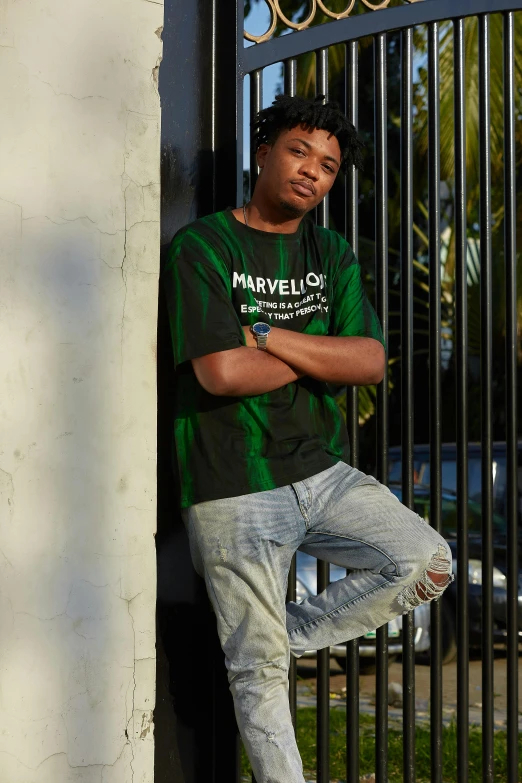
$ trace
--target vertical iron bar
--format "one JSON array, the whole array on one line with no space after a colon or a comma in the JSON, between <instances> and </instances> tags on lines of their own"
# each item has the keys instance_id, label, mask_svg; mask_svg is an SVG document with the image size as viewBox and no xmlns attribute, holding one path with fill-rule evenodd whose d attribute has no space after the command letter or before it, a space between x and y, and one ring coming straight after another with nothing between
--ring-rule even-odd
<instances>
[{"instance_id":1,"label":"vertical iron bar","mask_svg":"<svg viewBox=\"0 0 522 783\"><path fill-rule=\"evenodd\" d=\"M295 729L297 714L297 692L296 683L297 679L296 664L296 659L291 655L289 670L289 700L292 719ZM285 94L294 97L296 92L297 60L294 58L284 61L284 90ZM294 554L289 573L288 580L287 601L296 601L296 557Z\"/></svg>"},{"instance_id":2,"label":"vertical iron bar","mask_svg":"<svg viewBox=\"0 0 522 783\"><path fill-rule=\"evenodd\" d=\"M401 33L401 121L400 178L401 222L400 226L401 270L401 410L402 472L402 502L410 508L414 509L413 478L413 439L414 435L413 398L413 167L413 28L406 28ZM415 674L414 643L415 627L413 610L403 616L403 759L405 783L415 783Z\"/></svg>"},{"instance_id":3,"label":"vertical iron bar","mask_svg":"<svg viewBox=\"0 0 522 783\"><path fill-rule=\"evenodd\" d=\"M359 783L359 640L355 639L346 643L346 783ZM345 61L345 109L348 119L356 128L358 123L358 41L352 41L346 44ZM358 256L358 171L353 165L346 178L346 236L356 256ZM351 452L351 465L357 469L359 461L358 387L347 387L347 421L350 434Z\"/></svg>"},{"instance_id":4,"label":"vertical iron bar","mask_svg":"<svg viewBox=\"0 0 522 783\"><path fill-rule=\"evenodd\" d=\"M243 48L244 12L242 3L231 4L226 0L211 0L214 32L211 50L212 64L212 79L209 89L210 93L208 126L210 131L212 156L214 166L213 177L213 211L227 208L229 206L241 206L243 202L243 165L244 79L239 64L238 54ZM235 29L235 45L232 44L231 29Z\"/></svg>"},{"instance_id":5,"label":"vertical iron bar","mask_svg":"<svg viewBox=\"0 0 522 783\"><path fill-rule=\"evenodd\" d=\"M330 664L330 651L328 647L317 652L317 783L329 783L329 722ZM316 93L325 95L328 99L328 48L316 51ZM323 591L329 585L329 564L324 561L318 560L317 567L317 593ZM327 195L317 207L317 218L319 225L328 228L329 203Z\"/></svg>"},{"instance_id":6,"label":"vertical iron bar","mask_svg":"<svg viewBox=\"0 0 522 783\"><path fill-rule=\"evenodd\" d=\"M503 26L504 34L504 139L505 214L504 219L505 243L506 327L506 425L507 553L507 752L508 761L507 783L516 783L518 779L518 544L517 521L517 306L516 283L517 279L516 234L516 159L515 136L515 83L514 60L514 12L504 14Z\"/></svg>"},{"instance_id":7,"label":"vertical iron bar","mask_svg":"<svg viewBox=\"0 0 522 783\"><path fill-rule=\"evenodd\" d=\"M387 176L388 172L387 151L387 70L386 65L387 39L386 32L374 36L374 84L375 138L375 236L376 258L376 309L381 321L385 341L388 342L388 219ZM376 783L388 783L388 769L388 628L386 624L377 630L376 648ZM384 378L377 388L377 478L386 485L388 478L388 373L387 366Z\"/></svg>"},{"instance_id":8,"label":"vertical iron bar","mask_svg":"<svg viewBox=\"0 0 522 783\"><path fill-rule=\"evenodd\" d=\"M263 81L263 73L262 69L254 70L250 75L250 133L251 135L255 116L262 109ZM250 197L252 197L259 172L259 168L257 164L256 155L252 142L250 145Z\"/></svg>"},{"instance_id":9,"label":"vertical iron bar","mask_svg":"<svg viewBox=\"0 0 522 783\"><path fill-rule=\"evenodd\" d=\"M236 153L236 207L240 207L244 200L244 189L243 170L244 164L243 133L244 111L244 78L238 66L238 54L243 45L244 15L243 4L237 3L236 8L236 51L235 55L236 63L236 108L235 119L236 141L235 145ZM230 163L224 150L221 150L221 168L224 164L227 169L227 176L230 177ZM216 103L213 110L219 113L222 109L218 102L216 93ZM221 177L223 173L216 168L216 176ZM216 57L216 66L220 61L219 50ZM216 8L216 18L223 12ZM221 90L227 89L222 83ZM226 46L225 39L221 45ZM215 143L219 143L217 137ZM216 67L218 73L220 69Z\"/></svg>"},{"instance_id":10,"label":"vertical iron bar","mask_svg":"<svg viewBox=\"0 0 522 783\"><path fill-rule=\"evenodd\" d=\"M319 95L324 95L328 101L328 48L321 48L316 53L316 93ZM317 208L317 221L320 226L328 227L329 209L329 197L327 194Z\"/></svg>"},{"instance_id":11,"label":"vertical iron bar","mask_svg":"<svg viewBox=\"0 0 522 783\"><path fill-rule=\"evenodd\" d=\"M345 111L348 118L354 126L358 127L358 41L352 41L346 44L345 77L346 86L345 103ZM350 244L357 258L359 249L358 232L358 171L353 165L346 178L346 237ZM352 466L357 467L359 458L358 387L348 387L347 394L347 417L350 435L351 457Z\"/></svg>"},{"instance_id":12,"label":"vertical iron bar","mask_svg":"<svg viewBox=\"0 0 522 783\"><path fill-rule=\"evenodd\" d=\"M492 355L492 257L491 224L490 95L490 15L480 15L479 20L479 105L480 135L480 255L481 315L481 418L482 488L482 690L483 706L482 721L483 743L483 783L492 783L494 775L493 740L493 600L492 578L493 560L492 517L492 383L491 375Z\"/></svg>"},{"instance_id":13,"label":"vertical iron bar","mask_svg":"<svg viewBox=\"0 0 522 783\"><path fill-rule=\"evenodd\" d=\"M430 524L436 531L441 532L441 493L442 489L441 472L441 277L440 240L440 86L439 63L439 23L431 23L428 27L428 87L429 141L428 145L429 191L429 361L430 387ZM430 680L431 762L431 783L442 783L442 670L441 605L440 600L431 601L430 612L431 657Z\"/></svg>"},{"instance_id":14,"label":"vertical iron bar","mask_svg":"<svg viewBox=\"0 0 522 783\"><path fill-rule=\"evenodd\" d=\"M296 95L297 71L297 61L294 57L284 61L284 94L293 97Z\"/></svg>"},{"instance_id":15,"label":"vertical iron bar","mask_svg":"<svg viewBox=\"0 0 522 783\"><path fill-rule=\"evenodd\" d=\"M466 196L465 39L464 19L457 19L454 23L454 106L455 164L455 330L456 382L457 528L457 572L459 576L457 583L457 783L467 783L469 772L469 656L468 575L469 548L468 543L468 376L467 295L467 219Z\"/></svg>"}]
</instances>

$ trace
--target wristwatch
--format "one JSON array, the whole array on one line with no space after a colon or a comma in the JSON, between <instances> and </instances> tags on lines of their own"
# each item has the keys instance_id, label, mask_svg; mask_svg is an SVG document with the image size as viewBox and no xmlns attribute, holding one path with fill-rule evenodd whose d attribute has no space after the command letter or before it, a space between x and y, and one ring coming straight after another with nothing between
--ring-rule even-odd
<instances>
[{"instance_id":1,"label":"wristwatch","mask_svg":"<svg viewBox=\"0 0 522 783\"><path fill-rule=\"evenodd\" d=\"M256 340L258 349L266 351L267 349L267 338L270 333L271 329L270 325L263 322L257 322L251 326L251 331L254 336Z\"/></svg>"}]
</instances>

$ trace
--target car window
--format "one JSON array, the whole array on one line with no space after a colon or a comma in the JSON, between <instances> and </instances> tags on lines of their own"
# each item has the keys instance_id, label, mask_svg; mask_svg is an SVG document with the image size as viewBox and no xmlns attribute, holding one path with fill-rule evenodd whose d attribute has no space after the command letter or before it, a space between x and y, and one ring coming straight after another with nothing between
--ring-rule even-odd
<instances>
[{"instance_id":1,"label":"car window","mask_svg":"<svg viewBox=\"0 0 522 783\"><path fill-rule=\"evenodd\" d=\"M475 501L480 502L481 496L481 461L480 457L473 457L468 460L468 497Z\"/></svg>"},{"instance_id":2,"label":"car window","mask_svg":"<svg viewBox=\"0 0 522 783\"><path fill-rule=\"evenodd\" d=\"M400 460L395 460L389 462L389 483L400 483L402 479L402 464Z\"/></svg>"},{"instance_id":3,"label":"car window","mask_svg":"<svg viewBox=\"0 0 522 783\"><path fill-rule=\"evenodd\" d=\"M496 447L493 462L493 509L495 514L504 519L507 513L506 500L506 458L501 448ZM468 461L468 496L470 500L480 505L482 494L481 490L482 470L480 453L475 448L470 450ZM443 457L441 467L442 489L451 492L457 492L457 466L455 456L446 449L447 457ZM414 462L414 484L420 487L428 487L430 483L430 469L429 458L424 448L418 452ZM519 520L522 525L522 444L518 446L518 504ZM390 460L389 482L400 484L402 479L402 465L401 460L395 457ZM472 511L470 517L475 525L477 511ZM500 528L502 523L500 522L494 526ZM418 513L424 517L421 509Z\"/></svg>"},{"instance_id":4,"label":"car window","mask_svg":"<svg viewBox=\"0 0 522 783\"><path fill-rule=\"evenodd\" d=\"M441 466L441 483L443 489L452 492L456 492L457 485L456 472L456 460L443 460ZM425 485L430 485L430 474L431 474L429 462L425 462L419 472L419 483Z\"/></svg>"},{"instance_id":5,"label":"car window","mask_svg":"<svg viewBox=\"0 0 522 783\"><path fill-rule=\"evenodd\" d=\"M400 459L391 459L389 465L389 483L396 484L400 484L402 480L402 463ZM413 465L414 473L414 483L422 483L419 478L424 468L424 466L428 464L426 459L414 459Z\"/></svg>"},{"instance_id":6,"label":"car window","mask_svg":"<svg viewBox=\"0 0 522 783\"><path fill-rule=\"evenodd\" d=\"M480 457L470 457L468 461L468 496L474 500L480 502L481 494L481 462ZM457 467L455 458L443 458L441 466L441 483L443 489L452 492L457 492ZM430 464L428 458L414 460L414 483L425 486L430 486ZM390 483L400 483L402 479L402 464L400 460L393 460L390 464L389 479ZM502 468L498 468L499 480L502 473ZM505 477L505 465L503 469ZM503 512L499 508L499 513Z\"/></svg>"}]
</instances>

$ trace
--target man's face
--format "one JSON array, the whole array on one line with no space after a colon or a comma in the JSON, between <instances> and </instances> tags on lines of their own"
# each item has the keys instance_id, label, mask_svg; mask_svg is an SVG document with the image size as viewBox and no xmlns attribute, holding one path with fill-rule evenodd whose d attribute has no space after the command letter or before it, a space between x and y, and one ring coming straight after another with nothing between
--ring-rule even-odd
<instances>
[{"instance_id":1,"label":"man's face","mask_svg":"<svg viewBox=\"0 0 522 783\"><path fill-rule=\"evenodd\" d=\"M257 154L258 165L263 169L256 187L261 196L285 211L290 218L301 217L320 203L333 184L340 166L341 157L339 144L336 137L327 131L316 129L304 129L301 125L292 129L283 131L272 145L261 144Z\"/></svg>"}]
</instances>

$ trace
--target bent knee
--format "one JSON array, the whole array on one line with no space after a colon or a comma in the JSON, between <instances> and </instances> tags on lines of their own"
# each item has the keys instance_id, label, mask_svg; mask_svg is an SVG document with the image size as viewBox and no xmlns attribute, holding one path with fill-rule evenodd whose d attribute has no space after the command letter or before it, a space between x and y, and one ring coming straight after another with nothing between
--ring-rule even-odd
<instances>
[{"instance_id":1,"label":"bent knee","mask_svg":"<svg viewBox=\"0 0 522 783\"><path fill-rule=\"evenodd\" d=\"M267 683L275 679L284 679L288 677L289 661L288 657L278 654L271 658L268 656L254 656L243 659L238 658L230 662L228 674L229 682L231 685L234 681L252 679Z\"/></svg>"},{"instance_id":2,"label":"bent knee","mask_svg":"<svg viewBox=\"0 0 522 783\"><path fill-rule=\"evenodd\" d=\"M419 577L413 582L404 587L398 596L399 603L405 612L410 611L420 605L439 597L454 579L452 571L452 553L447 543L442 538L435 551L431 554Z\"/></svg>"}]
</instances>

